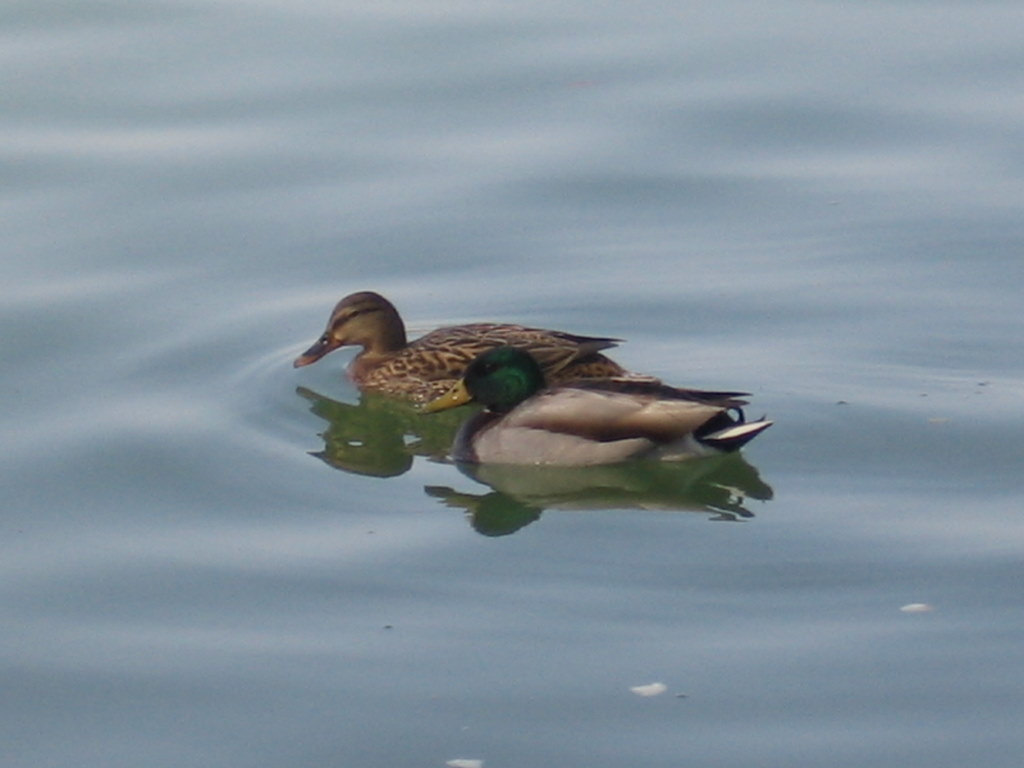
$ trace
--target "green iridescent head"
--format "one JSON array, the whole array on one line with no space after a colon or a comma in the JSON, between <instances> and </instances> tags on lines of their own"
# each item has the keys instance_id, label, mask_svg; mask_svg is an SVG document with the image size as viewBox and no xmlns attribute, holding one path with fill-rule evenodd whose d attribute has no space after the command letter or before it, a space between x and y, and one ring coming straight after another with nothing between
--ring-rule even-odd
<instances>
[{"instance_id":1,"label":"green iridescent head","mask_svg":"<svg viewBox=\"0 0 1024 768\"><path fill-rule=\"evenodd\" d=\"M528 352L514 347L504 346L483 353L471 362L460 381L452 390L423 407L427 413L454 407L470 401L479 403L494 411L505 413L545 387L543 374L538 363Z\"/></svg>"}]
</instances>

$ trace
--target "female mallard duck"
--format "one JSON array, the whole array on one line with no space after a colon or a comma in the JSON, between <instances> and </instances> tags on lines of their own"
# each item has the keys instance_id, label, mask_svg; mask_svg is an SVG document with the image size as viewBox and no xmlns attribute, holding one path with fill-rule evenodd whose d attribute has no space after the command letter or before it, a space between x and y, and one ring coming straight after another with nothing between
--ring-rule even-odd
<instances>
[{"instance_id":1,"label":"female mallard duck","mask_svg":"<svg viewBox=\"0 0 1024 768\"><path fill-rule=\"evenodd\" d=\"M636 458L677 459L735 451L773 423L766 420L745 422L739 393L678 389L652 381L617 379L581 381L545 390L542 370L528 352L504 346L484 353L469 365L464 376L448 393L424 406L424 412L435 412L473 401L486 407L465 422L457 433L452 451L454 460L477 463L542 464L573 466L608 464Z\"/></svg>"},{"instance_id":2,"label":"female mallard duck","mask_svg":"<svg viewBox=\"0 0 1024 768\"><path fill-rule=\"evenodd\" d=\"M295 368L311 364L336 348L352 345L363 347L349 365L348 374L360 389L382 392L421 403L437 397L452 387L473 359L486 350L508 345L526 349L537 359L548 381L555 383L582 378L628 375L625 370L598 351L616 346L617 339L585 336L508 324L482 323L441 328L409 343L404 324L396 309L387 299L373 292L359 292L347 296L335 306L322 336L294 362Z\"/></svg>"}]
</instances>

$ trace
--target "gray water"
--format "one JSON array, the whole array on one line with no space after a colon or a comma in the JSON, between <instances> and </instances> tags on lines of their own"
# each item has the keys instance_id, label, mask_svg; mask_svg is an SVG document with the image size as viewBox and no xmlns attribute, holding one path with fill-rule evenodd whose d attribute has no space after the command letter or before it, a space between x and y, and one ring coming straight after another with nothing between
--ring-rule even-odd
<instances>
[{"instance_id":1,"label":"gray water","mask_svg":"<svg viewBox=\"0 0 1024 768\"><path fill-rule=\"evenodd\" d=\"M5 766L440 766L463 759L499 766L1019 766L1024 746L1021 439L1024 433L1020 306L1024 250L1024 14L1019 3L432 3L250 0L80 3L37 0L0 6L0 140L3 342L0 555L1 763ZM514 321L626 339L615 359L680 385L744 390L777 423L736 458L672 467L623 467L587 472L464 474L442 457L459 414L425 417L355 390L342 376L349 349L296 372L290 360L318 335L334 301L360 288L390 296L415 331L470 320ZM665 691L645 697L631 689L656 683Z\"/></svg>"}]
</instances>

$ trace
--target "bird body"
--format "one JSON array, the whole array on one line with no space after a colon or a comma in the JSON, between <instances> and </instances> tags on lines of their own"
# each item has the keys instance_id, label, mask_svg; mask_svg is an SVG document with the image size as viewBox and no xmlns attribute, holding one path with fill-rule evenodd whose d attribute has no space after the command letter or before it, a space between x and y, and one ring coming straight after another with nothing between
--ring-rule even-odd
<instances>
[{"instance_id":1,"label":"bird body","mask_svg":"<svg viewBox=\"0 0 1024 768\"><path fill-rule=\"evenodd\" d=\"M454 460L475 463L537 464L575 466L606 464L641 458L676 460L736 450L772 424L766 420L747 422L742 411L744 393L718 392L675 388L657 382L615 378L574 382L545 389L543 372L527 352L506 347L484 353L470 364L464 377L447 394L424 406L428 413L473 401L484 404L486 409L470 417L458 430L452 450Z\"/></svg>"},{"instance_id":2,"label":"bird body","mask_svg":"<svg viewBox=\"0 0 1024 768\"><path fill-rule=\"evenodd\" d=\"M479 323L440 328L408 343L404 323L394 306L385 298L373 292L359 292L345 297L335 306L323 335L294 362L295 368L310 364L337 348L350 345L363 347L347 368L349 376L361 390L382 392L416 402L423 402L437 397L452 387L473 359L488 350L508 345L528 350L542 367L545 376L554 383L592 377L625 376L628 372L600 352L617 345L619 340L606 337L592 337L513 324Z\"/></svg>"}]
</instances>

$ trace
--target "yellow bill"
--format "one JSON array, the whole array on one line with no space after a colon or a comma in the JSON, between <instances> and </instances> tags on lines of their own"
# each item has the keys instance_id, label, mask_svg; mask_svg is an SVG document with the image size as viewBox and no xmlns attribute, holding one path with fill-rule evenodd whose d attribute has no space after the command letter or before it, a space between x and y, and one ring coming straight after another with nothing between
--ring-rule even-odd
<instances>
[{"instance_id":1,"label":"yellow bill","mask_svg":"<svg viewBox=\"0 0 1024 768\"><path fill-rule=\"evenodd\" d=\"M427 413L432 413L453 408L471 402L472 398L465 386L464 381L460 380L452 387L446 393L422 406L422 412Z\"/></svg>"}]
</instances>

